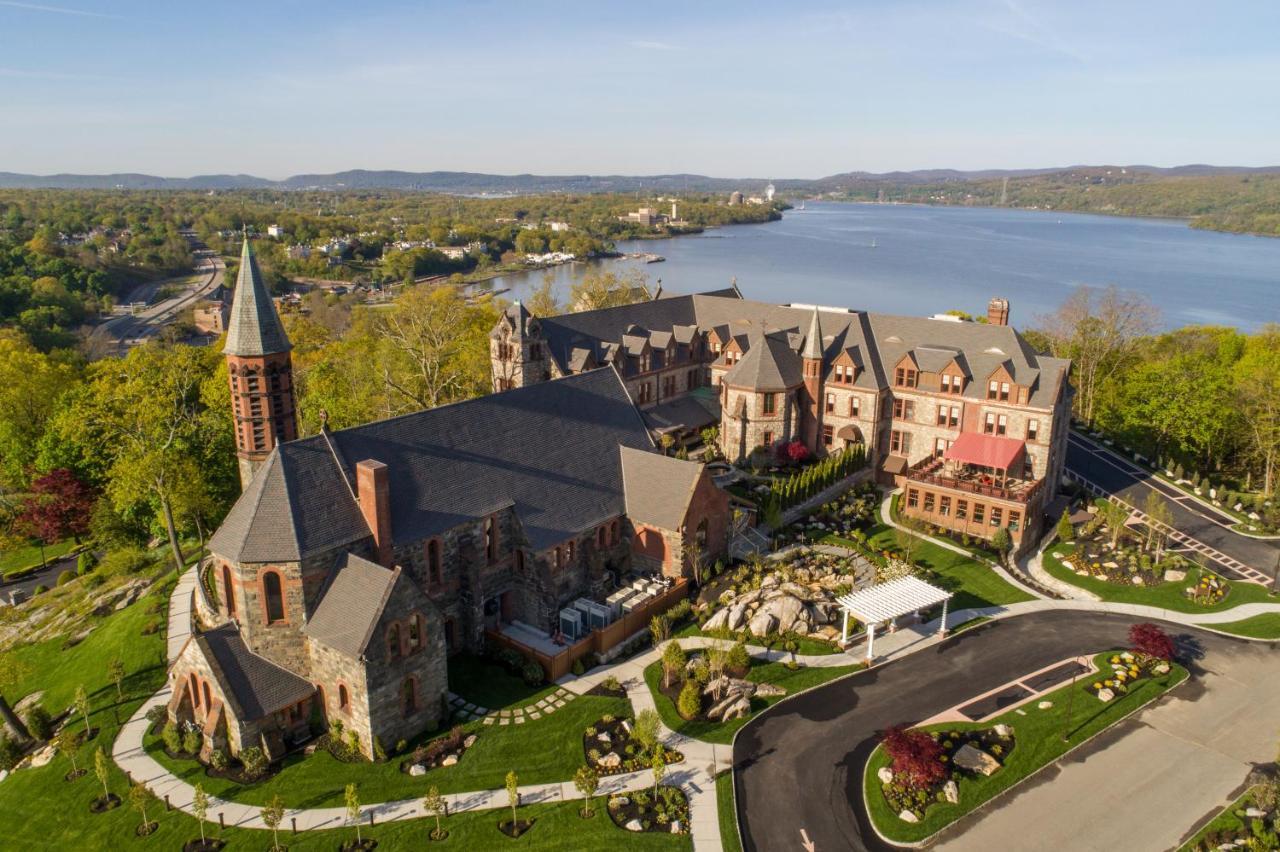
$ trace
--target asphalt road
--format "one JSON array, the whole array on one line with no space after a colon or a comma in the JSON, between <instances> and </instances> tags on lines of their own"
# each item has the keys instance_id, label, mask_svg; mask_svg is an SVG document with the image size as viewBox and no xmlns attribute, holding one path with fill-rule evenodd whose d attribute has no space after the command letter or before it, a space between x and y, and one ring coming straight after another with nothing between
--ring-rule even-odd
<instances>
[{"instance_id":1,"label":"asphalt road","mask_svg":"<svg viewBox=\"0 0 1280 852\"><path fill-rule=\"evenodd\" d=\"M1143 507L1149 493L1155 489L1166 499L1173 516L1173 526L1185 534L1271 577L1280 556L1280 546L1277 542L1255 539L1240 535L1227 528L1232 518L1199 503L1176 488L1161 481L1135 465L1097 445L1072 435L1068 442L1066 466L1071 473L1081 475L1139 509Z\"/></svg>"},{"instance_id":2,"label":"asphalt road","mask_svg":"<svg viewBox=\"0 0 1280 852\"><path fill-rule=\"evenodd\" d=\"M738 733L733 752L738 817L745 850L802 850L802 828L818 852L893 848L882 843L867 822L861 791L863 768L883 729L894 724L914 724L1021 675L1072 656L1125 645L1133 618L1093 613L1054 611L1004 619L975 628L940 644L788 700L761 714ZM1206 661L1248 643L1172 625L1169 630L1185 644L1203 649ZM1249 688L1215 676L1193 663L1193 683L1181 689Z\"/></svg>"}]
</instances>

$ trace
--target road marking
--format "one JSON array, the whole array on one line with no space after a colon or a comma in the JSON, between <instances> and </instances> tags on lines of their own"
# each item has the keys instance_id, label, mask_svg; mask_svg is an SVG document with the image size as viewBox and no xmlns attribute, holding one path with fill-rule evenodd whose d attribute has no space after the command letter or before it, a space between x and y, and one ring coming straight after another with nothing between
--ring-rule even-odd
<instances>
[{"instance_id":1,"label":"road marking","mask_svg":"<svg viewBox=\"0 0 1280 852\"><path fill-rule=\"evenodd\" d=\"M800 832L802 839L802 845L807 852L815 852L816 846L809 838L806 831L802 828Z\"/></svg>"}]
</instances>

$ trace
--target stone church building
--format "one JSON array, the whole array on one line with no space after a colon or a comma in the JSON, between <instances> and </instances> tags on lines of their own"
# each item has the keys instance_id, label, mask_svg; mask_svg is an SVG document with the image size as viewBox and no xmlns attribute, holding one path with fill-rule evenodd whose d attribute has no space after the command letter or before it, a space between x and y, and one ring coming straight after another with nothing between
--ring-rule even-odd
<instances>
[{"instance_id":1,"label":"stone church building","mask_svg":"<svg viewBox=\"0 0 1280 852\"><path fill-rule=\"evenodd\" d=\"M196 594L201 623L173 665L170 719L197 726L204 734L203 753L259 747L274 759L309 736L312 719L340 719L371 755L376 737L386 749L441 722L446 712L448 654L482 649L485 633L516 622L552 637L560 610L582 597L600 601L635 574L678 578L689 573L686 547L696 542L709 559L726 551L730 522L729 499L700 464L665 457L658 449L616 368L598 364L555 382L528 381L506 392L359 426L298 439L289 342L245 240L225 344L243 493L209 542L206 582Z\"/></svg>"}]
</instances>

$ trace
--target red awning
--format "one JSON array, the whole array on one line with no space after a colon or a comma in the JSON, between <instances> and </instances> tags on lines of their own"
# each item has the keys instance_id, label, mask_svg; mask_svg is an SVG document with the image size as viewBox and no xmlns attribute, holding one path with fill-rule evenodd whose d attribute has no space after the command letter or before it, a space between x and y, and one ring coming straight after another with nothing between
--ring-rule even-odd
<instances>
[{"instance_id":1,"label":"red awning","mask_svg":"<svg viewBox=\"0 0 1280 852\"><path fill-rule=\"evenodd\" d=\"M1012 438L976 433L962 433L944 453L944 458L962 462L1006 471L1012 468L1024 451L1024 441Z\"/></svg>"}]
</instances>

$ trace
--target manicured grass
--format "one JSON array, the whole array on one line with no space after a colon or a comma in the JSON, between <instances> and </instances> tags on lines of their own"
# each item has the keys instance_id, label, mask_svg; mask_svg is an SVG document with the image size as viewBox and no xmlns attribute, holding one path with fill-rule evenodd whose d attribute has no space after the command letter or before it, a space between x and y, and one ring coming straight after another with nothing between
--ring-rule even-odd
<instances>
[{"instance_id":1,"label":"manicured grass","mask_svg":"<svg viewBox=\"0 0 1280 852\"><path fill-rule=\"evenodd\" d=\"M1206 627L1246 637L1262 639L1280 639L1280 613L1263 613L1238 621L1219 624L1205 624Z\"/></svg>"},{"instance_id":2,"label":"manicured grass","mask_svg":"<svg viewBox=\"0 0 1280 852\"><path fill-rule=\"evenodd\" d=\"M5 576L41 567L41 547L37 544L23 545L0 554L0 576ZM67 540L46 545L44 549L45 560L50 563L79 546L72 540Z\"/></svg>"},{"instance_id":3,"label":"manicured grass","mask_svg":"<svg viewBox=\"0 0 1280 852\"><path fill-rule=\"evenodd\" d=\"M739 839L738 832L732 770L723 772L716 776L717 811L723 852L742 852L742 847Z\"/></svg>"},{"instance_id":4,"label":"manicured grass","mask_svg":"<svg viewBox=\"0 0 1280 852\"><path fill-rule=\"evenodd\" d=\"M661 661L656 661L645 668L644 675L663 723L672 730L693 738L713 743L730 744L734 734L758 713L787 696L751 699L752 713L750 717L723 722L682 719L671 700L659 690L662 674ZM793 671L783 663L766 663L755 659L745 679L760 683L770 683L786 689L788 696L861 669L861 664L832 667L800 667Z\"/></svg>"},{"instance_id":5,"label":"manicured grass","mask_svg":"<svg viewBox=\"0 0 1280 852\"><path fill-rule=\"evenodd\" d=\"M1187 670L1175 664L1167 675L1143 679L1127 692L1104 704L1097 699L1090 686L1098 677L1081 678L1074 686L1075 697L1068 702L1068 694L1074 687L1069 684L1023 706L1024 716L1014 710L982 723L947 723L925 727L929 731L986 729L1002 723L1013 728L1016 745L1006 757L1003 767L990 776L959 779L959 804L936 802L930 805L921 821L914 824L903 821L889 809L876 772L891 761L882 748L878 746L868 760L864 774L864 790L869 813L880 833L891 840L904 843L923 840L1059 758L1072 748L1090 739L1165 692L1187 677ZM1109 658L1116 652L1108 651L1095 656L1095 662L1102 671L1110 671ZM1038 700L1052 700L1053 707L1042 711L1037 708ZM1072 712L1067 742L1063 740L1064 729L1068 729L1067 710Z\"/></svg>"},{"instance_id":6,"label":"manicured grass","mask_svg":"<svg viewBox=\"0 0 1280 852\"><path fill-rule=\"evenodd\" d=\"M1075 545L1058 543L1046 551L1042 563L1046 571L1055 578L1093 593L1107 601L1145 605L1189 613L1215 612L1230 609L1241 604L1255 602L1279 602L1268 595L1267 590L1258 584L1241 581L1231 581L1228 593L1221 601L1210 606L1200 606L1186 597L1184 589L1198 581L1202 570L1193 566L1184 581L1163 583L1157 586L1137 586L1116 584L1089 576L1081 576L1066 568L1060 561L1064 556L1070 561L1075 552Z\"/></svg>"},{"instance_id":7,"label":"manicured grass","mask_svg":"<svg viewBox=\"0 0 1280 852\"><path fill-rule=\"evenodd\" d=\"M518 678L511 676L501 665L476 655L461 652L448 660L448 681L450 691L479 706L489 709L498 709L520 707L536 702L558 689L554 684L531 687Z\"/></svg>"},{"instance_id":8,"label":"manicured grass","mask_svg":"<svg viewBox=\"0 0 1280 852\"><path fill-rule=\"evenodd\" d=\"M912 554L913 560L932 574L941 587L954 593L949 605L951 612L965 609L1017 603L1033 600L1033 596L1004 580L993 569L969 556L946 549L926 540L920 540ZM898 549L895 530L883 524L876 524L867 530L868 544L875 551Z\"/></svg>"},{"instance_id":9,"label":"manicured grass","mask_svg":"<svg viewBox=\"0 0 1280 852\"><path fill-rule=\"evenodd\" d=\"M1253 787L1249 789L1217 815L1179 848L1178 852L1193 852L1201 841L1212 833L1224 830L1239 831L1245 829L1245 823L1243 819L1235 814L1235 810L1251 807L1253 803L1253 794L1259 788Z\"/></svg>"},{"instance_id":10,"label":"manicured grass","mask_svg":"<svg viewBox=\"0 0 1280 852\"><path fill-rule=\"evenodd\" d=\"M309 757L298 753L285 758L281 772L249 786L205 775L204 767L194 760L169 758L158 737L147 736L146 747L153 758L190 784L201 783L212 796L250 804L264 804L278 793L289 807L327 807L343 805L345 784L357 783L363 800L373 802L420 798L432 784L444 793L503 788L506 772L515 770L522 785L567 781L585 761L582 743L583 731L604 715L624 716L632 713L628 699L584 696L573 699L550 715L519 725L483 725L477 720L462 726L479 737L457 765L432 769L422 776L412 777L398 769L405 756L392 755L386 763L343 763L321 749Z\"/></svg>"}]
</instances>

